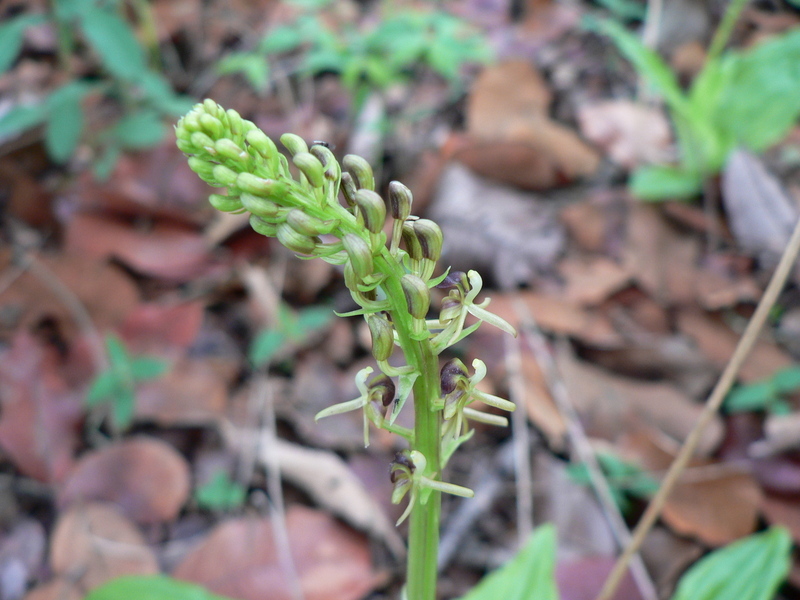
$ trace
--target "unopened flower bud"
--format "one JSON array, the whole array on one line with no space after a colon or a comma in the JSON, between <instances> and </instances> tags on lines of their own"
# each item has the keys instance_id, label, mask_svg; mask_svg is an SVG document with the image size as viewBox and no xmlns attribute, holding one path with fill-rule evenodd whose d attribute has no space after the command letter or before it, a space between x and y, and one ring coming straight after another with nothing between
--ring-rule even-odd
<instances>
[{"instance_id":1,"label":"unopened flower bud","mask_svg":"<svg viewBox=\"0 0 800 600\"><path fill-rule=\"evenodd\" d=\"M343 246L349 258L349 262L352 266L353 271L357 278L362 281L367 277L373 273L373 259L372 252L368 244L359 236L348 232L342 239Z\"/></svg>"},{"instance_id":2,"label":"unopened flower bud","mask_svg":"<svg viewBox=\"0 0 800 600\"><path fill-rule=\"evenodd\" d=\"M273 179L268 179L262 178L247 172L244 172L239 174L236 180L236 187L245 192L258 196L270 198L276 198L282 196L287 190L287 184Z\"/></svg>"},{"instance_id":3,"label":"unopened flower bud","mask_svg":"<svg viewBox=\"0 0 800 600\"><path fill-rule=\"evenodd\" d=\"M372 353L376 360L381 361L385 361L392 355L394 348L394 336L393 327L389 321L381 314L372 314L367 316L366 320L372 337Z\"/></svg>"},{"instance_id":4,"label":"unopened flower bud","mask_svg":"<svg viewBox=\"0 0 800 600\"><path fill-rule=\"evenodd\" d=\"M224 136L224 127L220 120L208 113L204 113L199 116L198 119L200 127L211 137L218 140Z\"/></svg>"},{"instance_id":5,"label":"unopened flower bud","mask_svg":"<svg viewBox=\"0 0 800 600\"><path fill-rule=\"evenodd\" d=\"M384 374L380 374L372 379L368 384L369 396L370 401L380 402L382 406L386 407L390 405L395 398L396 388L392 379Z\"/></svg>"},{"instance_id":6,"label":"unopened flower bud","mask_svg":"<svg viewBox=\"0 0 800 600\"><path fill-rule=\"evenodd\" d=\"M306 177L311 185L316 188L322 187L324 183L323 167L321 162L309 152L299 152L293 155L293 161L295 165Z\"/></svg>"},{"instance_id":7,"label":"unopened flower bud","mask_svg":"<svg viewBox=\"0 0 800 600\"><path fill-rule=\"evenodd\" d=\"M211 194L209 197L210 204L216 209L225 212L234 212L242 209L242 202L238 196Z\"/></svg>"},{"instance_id":8,"label":"unopened flower bud","mask_svg":"<svg viewBox=\"0 0 800 600\"><path fill-rule=\"evenodd\" d=\"M420 261L423 257L421 245L411 222L404 222L402 230L402 239L409 256L412 260Z\"/></svg>"},{"instance_id":9,"label":"unopened flower bud","mask_svg":"<svg viewBox=\"0 0 800 600\"><path fill-rule=\"evenodd\" d=\"M277 226L276 224L256 215L251 215L249 221L251 228L258 233L267 237L276 237L277 233Z\"/></svg>"},{"instance_id":10,"label":"unopened flower bud","mask_svg":"<svg viewBox=\"0 0 800 600\"><path fill-rule=\"evenodd\" d=\"M224 111L220 105L216 103L213 99L205 98L202 104L203 110L208 114L216 117L221 114L224 114ZM201 107L198 103L197 108Z\"/></svg>"},{"instance_id":11,"label":"unopened flower bud","mask_svg":"<svg viewBox=\"0 0 800 600\"><path fill-rule=\"evenodd\" d=\"M394 459L390 465L390 479L393 484L396 483L402 479L409 479L416 469L415 464L409 456L407 451L396 453Z\"/></svg>"},{"instance_id":12,"label":"unopened flower bud","mask_svg":"<svg viewBox=\"0 0 800 600\"><path fill-rule=\"evenodd\" d=\"M235 185L237 181L237 173L223 165L216 165L213 169L213 177L220 185L226 187Z\"/></svg>"},{"instance_id":13,"label":"unopened flower bud","mask_svg":"<svg viewBox=\"0 0 800 600\"><path fill-rule=\"evenodd\" d=\"M247 158L247 154L236 143L231 140L226 138L222 138L217 140L214 145L215 150L220 156L239 162L244 158Z\"/></svg>"},{"instance_id":14,"label":"unopened flower bud","mask_svg":"<svg viewBox=\"0 0 800 600\"><path fill-rule=\"evenodd\" d=\"M357 188L360 189L374 190L375 186L373 173L370 164L362 157L355 155L347 155L343 158L342 165L344 170L349 173L353 178Z\"/></svg>"},{"instance_id":15,"label":"unopened flower bud","mask_svg":"<svg viewBox=\"0 0 800 600\"><path fill-rule=\"evenodd\" d=\"M208 182L216 181L213 174L214 166L212 163L195 156L189 156L188 163L189 167L205 181Z\"/></svg>"},{"instance_id":16,"label":"unopened flower bud","mask_svg":"<svg viewBox=\"0 0 800 600\"><path fill-rule=\"evenodd\" d=\"M245 138L248 144L264 157L270 157L277 154L277 148L272 140L262 131L256 128L248 132Z\"/></svg>"},{"instance_id":17,"label":"unopened flower bud","mask_svg":"<svg viewBox=\"0 0 800 600\"><path fill-rule=\"evenodd\" d=\"M301 153L308 153L308 147L305 141L299 136L289 133L285 133L280 138L281 143L287 148L292 156Z\"/></svg>"},{"instance_id":18,"label":"unopened flower bud","mask_svg":"<svg viewBox=\"0 0 800 600\"><path fill-rule=\"evenodd\" d=\"M271 200L267 199L248 193L242 193L240 196L241 205L248 211L255 215L269 220L278 217L283 207Z\"/></svg>"},{"instance_id":19,"label":"unopened flower bud","mask_svg":"<svg viewBox=\"0 0 800 600\"><path fill-rule=\"evenodd\" d=\"M442 394L446 395L451 393L457 389L459 383L468 380L468 374L466 366L459 359L455 358L447 362L442 368L440 372L440 381Z\"/></svg>"},{"instance_id":20,"label":"unopened flower bud","mask_svg":"<svg viewBox=\"0 0 800 600\"><path fill-rule=\"evenodd\" d=\"M337 223L333 220L325 221L308 214L302 210L298 209L291 209L287 216L287 223L297 231L305 235L313 236L330 233Z\"/></svg>"},{"instance_id":21,"label":"unopened flower bud","mask_svg":"<svg viewBox=\"0 0 800 600\"><path fill-rule=\"evenodd\" d=\"M352 176L346 172L341 173L341 181L340 188L347 204L350 208L355 206L355 199L357 188Z\"/></svg>"},{"instance_id":22,"label":"unopened flower bud","mask_svg":"<svg viewBox=\"0 0 800 600\"><path fill-rule=\"evenodd\" d=\"M359 189L355 195L355 201L359 208L364 221L365 227L372 233L378 233L382 230L386 216L386 206L384 201L378 193L367 189Z\"/></svg>"},{"instance_id":23,"label":"unopened flower bud","mask_svg":"<svg viewBox=\"0 0 800 600\"><path fill-rule=\"evenodd\" d=\"M430 305L430 293L426 284L422 279L415 275L411 274L406 274L401 279L401 285L404 292L410 314L417 319L425 319Z\"/></svg>"},{"instance_id":24,"label":"unopened flower bud","mask_svg":"<svg viewBox=\"0 0 800 600\"><path fill-rule=\"evenodd\" d=\"M320 241L314 237L305 235L299 232L285 222L278 225L276 236L280 243L290 250L302 254L312 254Z\"/></svg>"},{"instance_id":25,"label":"unopened flower bud","mask_svg":"<svg viewBox=\"0 0 800 600\"><path fill-rule=\"evenodd\" d=\"M410 189L400 182L396 181L392 181L389 185L388 190L388 194L390 210L392 217L397 220L405 221L410 214L413 197Z\"/></svg>"},{"instance_id":26,"label":"unopened flower bud","mask_svg":"<svg viewBox=\"0 0 800 600\"><path fill-rule=\"evenodd\" d=\"M196 152L200 149L204 149L209 152L215 153L215 143L210 137L201 131L196 132L191 134L190 140L195 149L193 152Z\"/></svg>"},{"instance_id":27,"label":"unopened flower bud","mask_svg":"<svg viewBox=\"0 0 800 600\"><path fill-rule=\"evenodd\" d=\"M427 219L419 219L412 222L413 230L420 244L423 258L436 262L440 258L443 244L443 235L441 229L434 221Z\"/></svg>"},{"instance_id":28,"label":"unopened flower bud","mask_svg":"<svg viewBox=\"0 0 800 600\"><path fill-rule=\"evenodd\" d=\"M179 139L183 139L188 140L191 136L192 133L200 131L202 127L200 123L199 117L196 105L194 109L181 118L178 123L176 129L176 137Z\"/></svg>"},{"instance_id":29,"label":"unopened flower bud","mask_svg":"<svg viewBox=\"0 0 800 600\"><path fill-rule=\"evenodd\" d=\"M244 135L246 132L255 127L252 123L243 119L239 114L239 113L232 109L227 109L226 114L232 137L237 138Z\"/></svg>"}]
</instances>

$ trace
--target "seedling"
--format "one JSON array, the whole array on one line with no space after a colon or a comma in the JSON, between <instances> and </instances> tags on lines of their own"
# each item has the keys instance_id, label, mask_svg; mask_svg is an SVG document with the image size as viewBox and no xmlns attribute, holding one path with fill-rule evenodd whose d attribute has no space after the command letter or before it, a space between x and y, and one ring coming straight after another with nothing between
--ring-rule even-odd
<instances>
[{"instance_id":1,"label":"seedling","mask_svg":"<svg viewBox=\"0 0 800 600\"><path fill-rule=\"evenodd\" d=\"M251 344L248 355L251 363L258 368L264 367L289 344L303 344L313 333L322 329L330 322L332 315L330 308L317 306L305 308L295 312L283 302L280 306L276 327L263 330L258 334Z\"/></svg>"},{"instance_id":2,"label":"seedling","mask_svg":"<svg viewBox=\"0 0 800 600\"><path fill-rule=\"evenodd\" d=\"M244 504L247 494L246 488L239 483L231 479L226 471L219 469L209 481L195 490L195 500L200 507L208 510L219 511L228 511L236 509Z\"/></svg>"},{"instance_id":3,"label":"seedling","mask_svg":"<svg viewBox=\"0 0 800 600\"><path fill-rule=\"evenodd\" d=\"M731 413L753 411L763 411L779 415L786 415L791 413L791 408L787 400L788 396L800 391L800 366L792 366L777 371L770 377L748 384L739 386L730 392L725 401L724 407L727 412Z\"/></svg>"},{"instance_id":4,"label":"seedling","mask_svg":"<svg viewBox=\"0 0 800 600\"><path fill-rule=\"evenodd\" d=\"M626 461L610 452L598 452L597 461L607 480L613 498L619 509L624 514L628 514L632 506L631 498L646 500L658 490L659 482L637 465ZM569 466L567 473L578 483L588 486L592 482L586 464L576 464Z\"/></svg>"},{"instance_id":5,"label":"seedling","mask_svg":"<svg viewBox=\"0 0 800 600\"><path fill-rule=\"evenodd\" d=\"M160 377L167 371L168 365L165 361L152 357L132 357L118 338L109 334L106 338L106 349L109 360L108 369L98 374L91 384L85 400L86 405L91 408L103 405L109 405L112 424L116 430L125 430L132 422L135 406L136 387L139 383Z\"/></svg>"}]
</instances>

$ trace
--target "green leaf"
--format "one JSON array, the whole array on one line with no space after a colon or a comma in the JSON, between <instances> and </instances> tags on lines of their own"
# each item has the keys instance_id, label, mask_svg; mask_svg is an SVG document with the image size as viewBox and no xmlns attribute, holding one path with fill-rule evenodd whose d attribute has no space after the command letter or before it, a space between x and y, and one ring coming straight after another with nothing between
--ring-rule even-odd
<instances>
[{"instance_id":1,"label":"green leaf","mask_svg":"<svg viewBox=\"0 0 800 600\"><path fill-rule=\"evenodd\" d=\"M131 359L121 340L116 336L112 334L108 334L105 340L106 344L106 348L112 367L117 368L123 368L128 371L130 368Z\"/></svg>"},{"instance_id":2,"label":"green leaf","mask_svg":"<svg viewBox=\"0 0 800 600\"><path fill-rule=\"evenodd\" d=\"M48 112L44 102L30 106L18 106L12 109L0 117L0 139L5 139L15 135L40 124L47 119Z\"/></svg>"},{"instance_id":3,"label":"green leaf","mask_svg":"<svg viewBox=\"0 0 800 600\"><path fill-rule=\"evenodd\" d=\"M619 19L633 21L643 21L646 15L646 8L644 4L630 0L596 0L598 4L607 9Z\"/></svg>"},{"instance_id":4,"label":"green leaf","mask_svg":"<svg viewBox=\"0 0 800 600\"><path fill-rule=\"evenodd\" d=\"M559 600L554 575L556 540L556 531L551 523L537 528L523 548L507 563L500 568L486 576L460 600Z\"/></svg>"},{"instance_id":5,"label":"green leaf","mask_svg":"<svg viewBox=\"0 0 800 600\"><path fill-rule=\"evenodd\" d=\"M0 25L0 56L0 74L9 69L16 59L21 49L24 38L24 31L29 27L36 25L45 21L44 15L32 15L24 14L12 18Z\"/></svg>"},{"instance_id":6,"label":"green leaf","mask_svg":"<svg viewBox=\"0 0 800 600\"><path fill-rule=\"evenodd\" d=\"M117 393L111 399L111 419L117 429L126 429L131 423L133 419L135 408L135 393L133 389L129 387L120 387Z\"/></svg>"},{"instance_id":7,"label":"green leaf","mask_svg":"<svg viewBox=\"0 0 800 600\"><path fill-rule=\"evenodd\" d=\"M65 94L53 94L47 101L49 113L45 129L45 143L49 156L58 163L64 163L72 156L80 140L84 125L84 118L81 103L84 92Z\"/></svg>"},{"instance_id":8,"label":"green leaf","mask_svg":"<svg viewBox=\"0 0 800 600\"><path fill-rule=\"evenodd\" d=\"M166 373L170 365L164 360L152 357L139 357L132 360L130 366L130 371L133 378L138 381L142 381L154 379L159 377Z\"/></svg>"},{"instance_id":9,"label":"green leaf","mask_svg":"<svg viewBox=\"0 0 800 600\"><path fill-rule=\"evenodd\" d=\"M174 116L182 115L190 109L196 101L186 96L175 94L169 83L161 74L151 71L147 71L138 78L136 84L140 86L153 106L163 114Z\"/></svg>"},{"instance_id":10,"label":"green leaf","mask_svg":"<svg viewBox=\"0 0 800 600\"><path fill-rule=\"evenodd\" d=\"M93 380L87 393L85 400L86 405L91 407L96 406L105 400L117 393L120 387L120 382L115 372L110 370L99 373Z\"/></svg>"},{"instance_id":11,"label":"green leaf","mask_svg":"<svg viewBox=\"0 0 800 600\"><path fill-rule=\"evenodd\" d=\"M84 34L90 44L96 52L101 62L111 74L125 80L132 81L138 80L147 70L144 52L130 26L122 19L110 12L95 9L83 13L81 17L81 26Z\"/></svg>"},{"instance_id":12,"label":"green leaf","mask_svg":"<svg viewBox=\"0 0 800 600\"><path fill-rule=\"evenodd\" d=\"M620 52L631 62L638 73L647 79L650 84L663 96L670 109L686 116L689 112L689 105L676 77L668 65L657 53L643 45L637 36L630 33L620 24L611 20L601 20L592 19L584 21L586 28L597 31L610 37L614 42Z\"/></svg>"},{"instance_id":13,"label":"green leaf","mask_svg":"<svg viewBox=\"0 0 800 600\"><path fill-rule=\"evenodd\" d=\"M771 380L775 387L776 392L780 394L788 394L797 391L800 386L800 365L794 365L796 366L787 367L776 372L771 378Z\"/></svg>"},{"instance_id":14,"label":"green leaf","mask_svg":"<svg viewBox=\"0 0 800 600\"><path fill-rule=\"evenodd\" d=\"M724 404L726 410L731 413L749 411L767 410L770 404L778 399L775 387L770 379L738 387L729 393Z\"/></svg>"},{"instance_id":15,"label":"green leaf","mask_svg":"<svg viewBox=\"0 0 800 600\"><path fill-rule=\"evenodd\" d=\"M121 577L112 580L91 591L83 600L130 600L134 599L143 600L229 600L231 599L214 594L197 585L177 580L167 576L155 575L144 576L139 575Z\"/></svg>"},{"instance_id":16,"label":"green leaf","mask_svg":"<svg viewBox=\"0 0 800 600\"><path fill-rule=\"evenodd\" d=\"M771 600L780 584L784 581L790 566L791 538L786 528L774 527L763 533L752 535L711 553L693 565L680 579L677 590L672 600Z\"/></svg>"},{"instance_id":17,"label":"green leaf","mask_svg":"<svg viewBox=\"0 0 800 600\"><path fill-rule=\"evenodd\" d=\"M236 53L228 56L221 60L217 65L216 69L221 74L233 74L238 73L242 74L256 91L263 92L267 90L270 79L270 71L269 64L265 57L254 53Z\"/></svg>"},{"instance_id":18,"label":"green leaf","mask_svg":"<svg viewBox=\"0 0 800 600\"><path fill-rule=\"evenodd\" d=\"M115 144L111 144L103 148L98 158L95 159L92 165L92 169L95 177L98 181L106 181L113 171L121 154L121 150L119 146Z\"/></svg>"},{"instance_id":19,"label":"green leaf","mask_svg":"<svg viewBox=\"0 0 800 600\"><path fill-rule=\"evenodd\" d=\"M258 51L265 54L278 54L292 51L296 49L306 41L301 31L298 27L291 25L284 25L275 28L262 38L258 47Z\"/></svg>"},{"instance_id":20,"label":"green leaf","mask_svg":"<svg viewBox=\"0 0 800 600\"><path fill-rule=\"evenodd\" d=\"M229 510L241 507L246 498L247 492L246 488L237 482L231 480L226 471L220 470L215 473L211 480L202 486L198 487L195 492L195 499L201 508L212 510Z\"/></svg>"},{"instance_id":21,"label":"green leaf","mask_svg":"<svg viewBox=\"0 0 800 600\"><path fill-rule=\"evenodd\" d=\"M156 111L147 109L134 112L123 117L110 132L120 147L133 150L145 149L159 144L164 137L166 129L160 116Z\"/></svg>"},{"instance_id":22,"label":"green leaf","mask_svg":"<svg viewBox=\"0 0 800 600\"><path fill-rule=\"evenodd\" d=\"M296 340L302 339L315 332L325 328L332 322L333 314L331 307L327 306L312 306L301 309L298 314L296 320L296 328L294 334Z\"/></svg>"},{"instance_id":23,"label":"green leaf","mask_svg":"<svg viewBox=\"0 0 800 600\"><path fill-rule=\"evenodd\" d=\"M699 194L702 190L703 177L698 173L692 172L673 167L663 166L648 166L638 168L632 175L629 183L632 193L641 200L657 201L669 199L689 199Z\"/></svg>"},{"instance_id":24,"label":"green leaf","mask_svg":"<svg viewBox=\"0 0 800 600\"><path fill-rule=\"evenodd\" d=\"M285 334L280 331L273 329L261 331L252 344L249 351L249 360L257 367L265 366L283 346L287 340Z\"/></svg>"}]
</instances>

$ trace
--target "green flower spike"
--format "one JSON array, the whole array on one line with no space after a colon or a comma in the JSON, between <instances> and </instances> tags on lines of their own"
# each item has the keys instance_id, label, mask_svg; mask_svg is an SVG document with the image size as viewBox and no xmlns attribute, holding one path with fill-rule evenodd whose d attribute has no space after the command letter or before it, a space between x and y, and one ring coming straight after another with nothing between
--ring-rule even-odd
<instances>
[{"instance_id":1,"label":"green flower spike","mask_svg":"<svg viewBox=\"0 0 800 600\"><path fill-rule=\"evenodd\" d=\"M485 309L491 300L487 298L479 304L475 304L474 300L482 289L482 279L476 271L472 270L466 274L459 272L452 272L436 287L450 289L449 295L442 300L442 308L438 322L434 321L428 322L429 326L438 327L442 329L431 341L437 354L461 340L477 329L483 321L516 337L516 331L507 321ZM465 329L464 326L467 314L471 314L478 319L478 322Z\"/></svg>"},{"instance_id":2,"label":"green flower spike","mask_svg":"<svg viewBox=\"0 0 800 600\"><path fill-rule=\"evenodd\" d=\"M406 494L410 494L408 504L395 525L399 525L408 517L417 501L422 504L426 504L433 490L471 499L475 495L471 489L454 484L441 481L434 479L436 473L428 472L428 461L421 452L413 450L398 453L390 467L390 477L394 487L391 500L395 504L399 504Z\"/></svg>"}]
</instances>

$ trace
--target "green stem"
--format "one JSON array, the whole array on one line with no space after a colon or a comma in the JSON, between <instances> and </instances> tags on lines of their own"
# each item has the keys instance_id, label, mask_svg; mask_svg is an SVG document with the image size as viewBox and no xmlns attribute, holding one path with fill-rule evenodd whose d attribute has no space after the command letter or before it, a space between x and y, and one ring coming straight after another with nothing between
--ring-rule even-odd
<instances>
[{"instance_id":1,"label":"green stem","mask_svg":"<svg viewBox=\"0 0 800 600\"><path fill-rule=\"evenodd\" d=\"M749 0L732 0L725 12L712 40L707 57L707 63L718 57L724 49L728 42L733 32L736 23L741 13L747 4Z\"/></svg>"},{"instance_id":2,"label":"green stem","mask_svg":"<svg viewBox=\"0 0 800 600\"><path fill-rule=\"evenodd\" d=\"M419 341L410 338L413 326L400 282L404 270L390 254L388 249L384 249L375 268L390 275L382 285L392 305L391 313L400 344L408 363L421 373L413 385L415 419L414 428L414 449L422 453L427 460L428 470L437 481L441 478L441 411L431 409L440 395L439 369L438 360L428 339ZM425 504L418 500L412 509L410 520L406 591L408 600L432 600L436 599L437 563L439 540L441 493L434 489Z\"/></svg>"}]
</instances>

